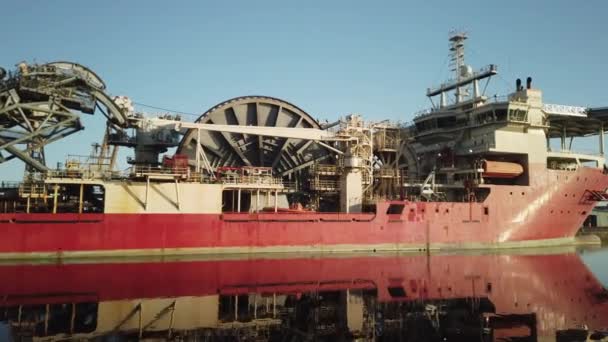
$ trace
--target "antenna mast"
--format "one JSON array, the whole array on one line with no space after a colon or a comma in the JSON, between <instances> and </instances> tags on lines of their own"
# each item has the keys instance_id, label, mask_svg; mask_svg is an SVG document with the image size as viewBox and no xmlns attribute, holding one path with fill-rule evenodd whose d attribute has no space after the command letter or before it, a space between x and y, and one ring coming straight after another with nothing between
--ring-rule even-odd
<instances>
[{"instance_id":1,"label":"antenna mast","mask_svg":"<svg viewBox=\"0 0 608 342\"><path fill-rule=\"evenodd\" d=\"M451 70L455 75L455 79L459 82L468 76L467 67L465 64L464 53L464 41L468 38L465 32L452 31L450 34L449 42L450 40L450 62ZM462 86L457 87L455 92L456 98L456 103L460 103L464 96L468 95L466 89Z\"/></svg>"},{"instance_id":2,"label":"antenna mast","mask_svg":"<svg viewBox=\"0 0 608 342\"><path fill-rule=\"evenodd\" d=\"M427 89L427 97L431 98L431 103L434 96L440 96L440 104L438 109L459 105L465 102L470 103L474 106L485 101L485 97L479 92L479 80L488 79L493 75L497 74L497 65L491 64L474 72L469 65L465 64L465 41L468 37L467 33L458 31L452 31L449 36L450 48L450 70L454 73L454 77L446 82L436 87ZM455 103L448 105L447 100L447 93L454 90L455 99ZM472 95L469 93L472 88Z\"/></svg>"}]
</instances>

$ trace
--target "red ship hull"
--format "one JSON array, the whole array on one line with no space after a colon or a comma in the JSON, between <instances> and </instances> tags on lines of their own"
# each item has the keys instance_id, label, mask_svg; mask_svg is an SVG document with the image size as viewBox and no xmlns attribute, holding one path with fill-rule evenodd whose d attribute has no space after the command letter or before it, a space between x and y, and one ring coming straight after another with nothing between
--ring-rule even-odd
<instances>
[{"instance_id":1,"label":"red ship hull","mask_svg":"<svg viewBox=\"0 0 608 342\"><path fill-rule=\"evenodd\" d=\"M588 190L604 191L608 185L608 176L598 169L582 168L575 172L546 170L536 173L529 186L509 186L487 185L491 194L482 202L378 202L376 213L345 214L329 213L280 213L170 214L0 214L0 258L93 256L116 255L275 252L318 252L376 250L423 250L539 246L574 243L574 236L596 203L588 197ZM390 205L404 206L400 214L387 214Z\"/></svg>"}]
</instances>

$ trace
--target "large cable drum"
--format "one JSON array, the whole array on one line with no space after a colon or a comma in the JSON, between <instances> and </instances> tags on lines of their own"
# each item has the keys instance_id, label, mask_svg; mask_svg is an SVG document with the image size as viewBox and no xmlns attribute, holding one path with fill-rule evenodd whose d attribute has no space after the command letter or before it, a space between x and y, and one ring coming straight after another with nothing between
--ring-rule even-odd
<instances>
[{"instance_id":1,"label":"large cable drum","mask_svg":"<svg viewBox=\"0 0 608 342\"><path fill-rule=\"evenodd\" d=\"M275 175L286 176L304 169L311 165L316 161L321 161L329 156L327 150L314 142L296 139L277 138L272 136L258 136L225 132L201 131L200 143L203 150L212 167L234 167L245 166L272 167ZM213 107L199 117L195 122L209 124L236 125L275 127L319 128L320 124L304 111L291 103L276 98L261 96L247 96L230 99ZM184 137L179 146L177 153L187 155L191 163L195 161L197 130L190 130Z\"/></svg>"}]
</instances>

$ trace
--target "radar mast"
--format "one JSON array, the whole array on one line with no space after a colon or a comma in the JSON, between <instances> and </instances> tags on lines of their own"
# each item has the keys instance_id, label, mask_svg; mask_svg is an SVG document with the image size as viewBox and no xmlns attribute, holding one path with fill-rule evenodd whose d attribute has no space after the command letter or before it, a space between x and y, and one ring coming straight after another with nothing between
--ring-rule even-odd
<instances>
[{"instance_id":1,"label":"radar mast","mask_svg":"<svg viewBox=\"0 0 608 342\"><path fill-rule=\"evenodd\" d=\"M458 106L462 104L476 104L485 102L485 97L480 93L478 81L484 79L489 78L493 75L497 74L497 65L491 64L477 71L473 71L472 67L465 63L465 40L469 39L466 32L452 31L449 36L450 48L450 69L455 76L437 87L427 89L427 95L434 104L432 98L438 95L440 96L439 108L433 109L442 109L448 107ZM447 93L454 90L455 101L452 105L447 103ZM472 93L472 97L470 93L470 88L473 88Z\"/></svg>"}]
</instances>

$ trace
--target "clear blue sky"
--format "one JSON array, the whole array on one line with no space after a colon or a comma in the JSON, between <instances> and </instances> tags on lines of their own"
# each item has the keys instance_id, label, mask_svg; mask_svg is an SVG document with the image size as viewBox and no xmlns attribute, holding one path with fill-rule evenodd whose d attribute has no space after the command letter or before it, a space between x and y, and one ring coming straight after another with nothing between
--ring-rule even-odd
<instances>
[{"instance_id":1,"label":"clear blue sky","mask_svg":"<svg viewBox=\"0 0 608 342\"><path fill-rule=\"evenodd\" d=\"M477 67L492 63L498 64L501 77L494 81L490 93L506 94L513 86L515 78L532 76L536 87L543 89L546 102L589 106L608 105L608 26L604 23L608 9L608 1L415 1L310 1L5 1L2 5L4 32L0 66L11 69L20 61L50 62L56 60L70 60L89 66L105 80L111 94L130 96L134 101L198 114L220 102L235 96L255 94L279 97L296 104L317 118L334 119L347 113L360 113L370 119L411 120L413 112L428 106L425 89L449 76L446 61L448 32L455 27L469 32L467 63ZM91 142L101 140L103 121L100 115L85 120L86 130L47 148L48 165L63 161L65 152L89 154ZM17 179L21 177L21 161L0 165L0 178Z\"/></svg>"}]
</instances>

